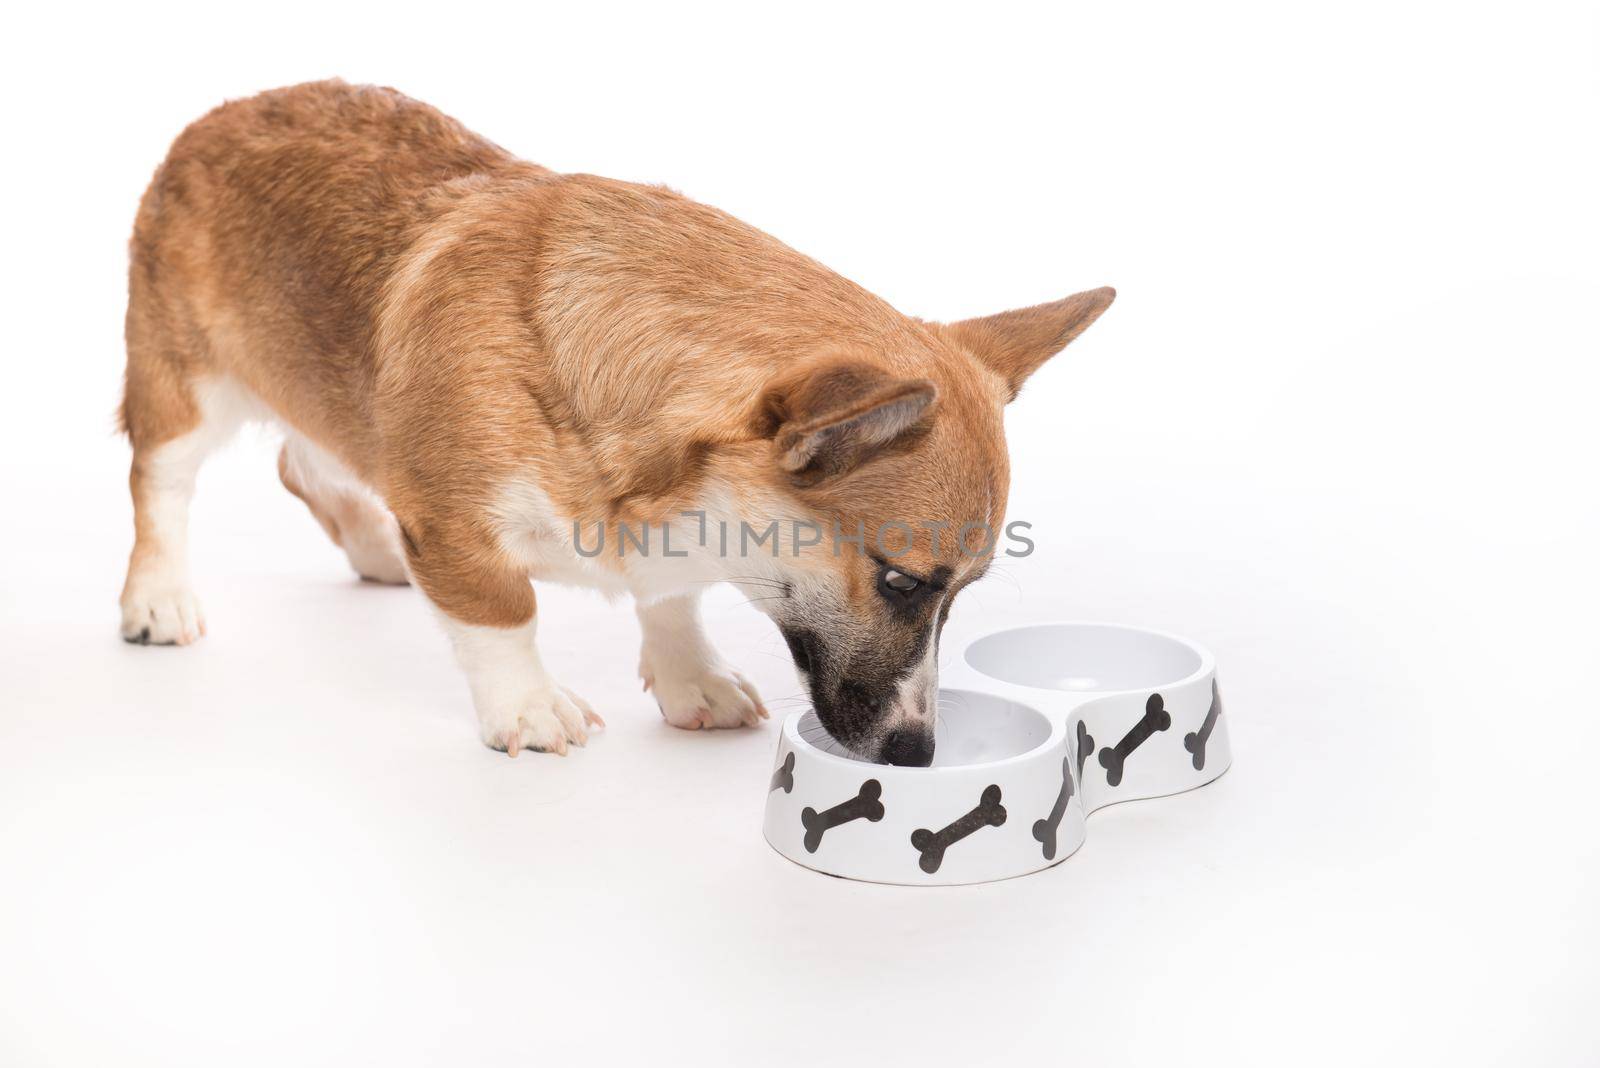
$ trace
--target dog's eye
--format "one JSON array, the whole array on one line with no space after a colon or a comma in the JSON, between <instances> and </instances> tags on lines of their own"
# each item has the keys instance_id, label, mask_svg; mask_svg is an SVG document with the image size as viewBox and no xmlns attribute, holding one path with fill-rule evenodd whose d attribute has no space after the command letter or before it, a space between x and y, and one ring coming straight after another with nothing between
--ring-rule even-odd
<instances>
[{"instance_id":1,"label":"dog's eye","mask_svg":"<svg viewBox=\"0 0 1600 1068\"><path fill-rule=\"evenodd\" d=\"M920 580L889 568L883 575L883 582L888 588L900 593L909 593L915 591L921 584Z\"/></svg>"}]
</instances>

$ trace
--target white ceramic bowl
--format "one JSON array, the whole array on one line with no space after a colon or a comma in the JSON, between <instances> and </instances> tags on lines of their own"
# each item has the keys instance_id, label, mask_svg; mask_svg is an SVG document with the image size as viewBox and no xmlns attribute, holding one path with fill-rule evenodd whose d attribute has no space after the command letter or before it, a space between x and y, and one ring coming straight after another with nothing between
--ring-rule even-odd
<instances>
[{"instance_id":1,"label":"white ceramic bowl","mask_svg":"<svg viewBox=\"0 0 1600 1068\"><path fill-rule=\"evenodd\" d=\"M806 867L847 878L900 884L957 884L1014 877L1059 863L1083 844L1086 814L1108 803L1180 792L1209 782L1227 769L1231 759L1212 657L1196 644L1156 632L1109 624L1059 623L996 632L971 644L960 662L945 673L933 766L923 768L877 765L850 756L823 732L813 713L796 713L785 720L770 785L763 832L776 851Z\"/></svg>"}]
</instances>

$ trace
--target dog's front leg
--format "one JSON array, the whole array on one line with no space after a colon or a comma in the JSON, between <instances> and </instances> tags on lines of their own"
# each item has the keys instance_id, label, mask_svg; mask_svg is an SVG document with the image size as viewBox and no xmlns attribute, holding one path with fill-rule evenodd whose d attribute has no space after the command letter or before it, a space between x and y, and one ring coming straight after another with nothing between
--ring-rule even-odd
<instances>
[{"instance_id":1,"label":"dog's front leg","mask_svg":"<svg viewBox=\"0 0 1600 1068\"><path fill-rule=\"evenodd\" d=\"M754 686L720 658L704 632L699 613L699 594L693 593L640 604L637 609L642 631L640 673L645 689L653 691L664 718L673 726L689 729L753 726L768 714Z\"/></svg>"},{"instance_id":2,"label":"dog's front leg","mask_svg":"<svg viewBox=\"0 0 1600 1068\"><path fill-rule=\"evenodd\" d=\"M569 744L585 745L589 727L605 725L584 700L555 682L544 668L535 643L537 601L527 575L506 563L496 547L467 533L440 533L419 546L408 538L407 553L412 575L440 613L459 661L467 676L484 743L514 756L523 748L565 755Z\"/></svg>"}]
</instances>

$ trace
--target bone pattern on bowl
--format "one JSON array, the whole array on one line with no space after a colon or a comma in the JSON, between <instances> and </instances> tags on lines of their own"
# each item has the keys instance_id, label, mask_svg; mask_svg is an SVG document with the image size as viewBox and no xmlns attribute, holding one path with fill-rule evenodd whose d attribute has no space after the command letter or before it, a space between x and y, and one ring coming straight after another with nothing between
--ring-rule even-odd
<instances>
[{"instance_id":1,"label":"bone pattern on bowl","mask_svg":"<svg viewBox=\"0 0 1600 1068\"><path fill-rule=\"evenodd\" d=\"M878 779L868 779L861 784L856 796L820 812L808 806L801 813L801 820L806 832L804 846L808 852L815 853L820 845L823 835L830 829L857 819L865 819L873 823L883 818L885 810L880 800L882 788Z\"/></svg>"},{"instance_id":2,"label":"bone pattern on bowl","mask_svg":"<svg viewBox=\"0 0 1600 1068\"><path fill-rule=\"evenodd\" d=\"M1205 769L1206 745L1222 712L1222 702L1214 678L1212 684L1212 702L1207 714L1198 731L1185 735L1184 746L1192 755L1192 766L1197 771Z\"/></svg>"},{"instance_id":3,"label":"bone pattern on bowl","mask_svg":"<svg viewBox=\"0 0 1600 1068\"><path fill-rule=\"evenodd\" d=\"M936 832L922 827L912 832L910 842L919 853L919 867L929 874L937 873L947 849L984 827L996 827L1004 825L1008 814L1002 802L1003 792L997 784L991 784L983 791L977 806Z\"/></svg>"},{"instance_id":4,"label":"bone pattern on bowl","mask_svg":"<svg viewBox=\"0 0 1600 1068\"><path fill-rule=\"evenodd\" d=\"M1071 756L1062 759L1062 784L1055 804L1046 816L1036 821L1033 826L1033 835L1041 844L1044 859L1049 860L1054 858L1056 850L1058 829L1075 789Z\"/></svg>"}]
</instances>

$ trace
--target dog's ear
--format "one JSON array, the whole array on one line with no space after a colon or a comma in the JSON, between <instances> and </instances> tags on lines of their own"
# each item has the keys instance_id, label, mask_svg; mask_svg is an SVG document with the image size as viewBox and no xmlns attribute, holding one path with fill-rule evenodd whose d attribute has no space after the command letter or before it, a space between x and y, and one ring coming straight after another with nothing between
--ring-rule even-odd
<instances>
[{"instance_id":1,"label":"dog's ear","mask_svg":"<svg viewBox=\"0 0 1600 1068\"><path fill-rule=\"evenodd\" d=\"M758 431L773 441L778 466L797 482L807 486L853 469L887 447L923 431L928 426L937 391L932 381L898 377L870 365L847 363L816 368L774 386L764 398L757 420Z\"/></svg>"},{"instance_id":2,"label":"dog's ear","mask_svg":"<svg viewBox=\"0 0 1600 1068\"><path fill-rule=\"evenodd\" d=\"M988 367L1002 376L1010 385L1012 400L1016 397L1026 379L1048 358L1060 351L1093 323L1111 304L1117 294L1110 286L1071 295L1055 302L947 324L946 329Z\"/></svg>"}]
</instances>

